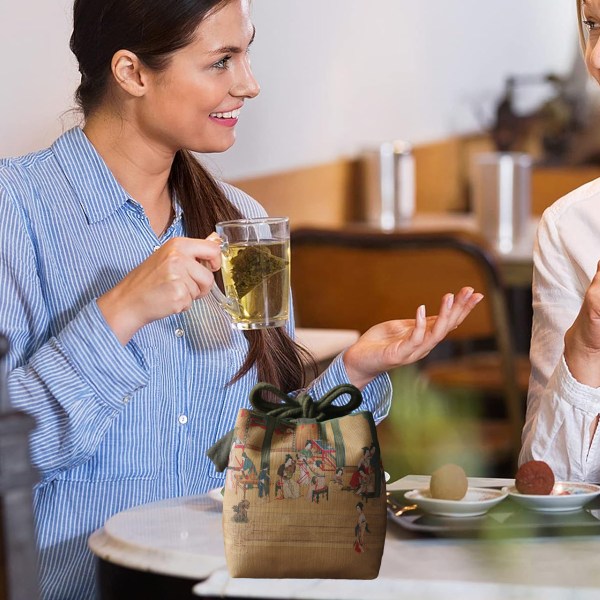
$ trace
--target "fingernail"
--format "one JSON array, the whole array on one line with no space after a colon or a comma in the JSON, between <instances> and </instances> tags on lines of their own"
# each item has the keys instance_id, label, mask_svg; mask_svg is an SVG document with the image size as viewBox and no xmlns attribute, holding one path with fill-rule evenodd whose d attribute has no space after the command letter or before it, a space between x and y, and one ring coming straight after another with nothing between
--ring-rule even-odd
<instances>
[{"instance_id":1,"label":"fingernail","mask_svg":"<svg viewBox=\"0 0 600 600\"><path fill-rule=\"evenodd\" d=\"M425 305L420 305L418 308L418 315L421 319L425 318L426 314L426 312Z\"/></svg>"},{"instance_id":2,"label":"fingernail","mask_svg":"<svg viewBox=\"0 0 600 600\"><path fill-rule=\"evenodd\" d=\"M452 308L454 301L454 294L450 294L446 301L447 303L447 308L450 309Z\"/></svg>"}]
</instances>

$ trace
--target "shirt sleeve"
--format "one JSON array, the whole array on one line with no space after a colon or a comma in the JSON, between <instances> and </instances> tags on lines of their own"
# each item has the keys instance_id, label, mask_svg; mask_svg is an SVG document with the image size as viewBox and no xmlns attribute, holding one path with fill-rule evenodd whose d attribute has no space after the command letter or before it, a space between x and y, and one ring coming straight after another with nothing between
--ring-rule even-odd
<instances>
[{"instance_id":1,"label":"shirt sleeve","mask_svg":"<svg viewBox=\"0 0 600 600\"><path fill-rule=\"evenodd\" d=\"M32 463L40 470L43 480L48 480L58 471L70 468L87 460L95 451L107 430L126 404L129 395L147 383L148 373L142 354L133 343L123 348L105 322L94 300L82 308L62 331L52 335L42 284L37 272L35 244L28 231L26 218L5 189L0 188L0 207L3 215L0 221L0 287L3 297L0 306L0 330L9 340L10 348L6 363L9 396L13 407L34 417L37 425L31 436Z\"/></svg>"},{"instance_id":2,"label":"shirt sleeve","mask_svg":"<svg viewBox=\"0 0 600 600\"><path fill-rule=\"evenodd\" d=\"M551 208L545 213L539 226L534 256L533 293L533 323L530 355L532 369L528 396L526 420L519 463L529 460L544 460L552 467L557 480L600 480L600 464L597 439L592 441L595 420L600 410L600 391L577 382L569 371L563 356L565 332L571 325L579 312L587 286L583 269L561 236L557 227L558 217Z\"/></svg>"}]
</instances>

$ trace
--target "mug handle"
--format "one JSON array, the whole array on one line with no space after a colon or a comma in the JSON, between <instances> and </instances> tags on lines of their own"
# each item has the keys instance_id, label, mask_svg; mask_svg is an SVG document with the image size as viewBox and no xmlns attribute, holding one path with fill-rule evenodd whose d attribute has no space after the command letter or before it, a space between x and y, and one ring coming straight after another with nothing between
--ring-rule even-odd
<instances>
[{"instance_id":1,"label":"mug handle","mask_svg":"<svg viewBox=\"0 0 600 600\"><path fill-rule=\"evenodd\" d=\"M210 292L225 311L234 318L240 314L240 309L239 304L236 299L229 298L221 291L215 281L211 288ZM207 239L218 243L222 252L227 248L227 242L220 237L215 231Z\"/></svg>"},{"instance_id":2,"label":"mug handle","mask_svg":"<svg viewBox=\"0 0 600 600\"><path fill-rule=\"evenodd\" d=\"M217 301L227 313L234 317L239 315L239 306L238 302L234 299L229 298L222 293L218 287L216 283L213 283L210 292Z\"/></svg>"}]
</instances>

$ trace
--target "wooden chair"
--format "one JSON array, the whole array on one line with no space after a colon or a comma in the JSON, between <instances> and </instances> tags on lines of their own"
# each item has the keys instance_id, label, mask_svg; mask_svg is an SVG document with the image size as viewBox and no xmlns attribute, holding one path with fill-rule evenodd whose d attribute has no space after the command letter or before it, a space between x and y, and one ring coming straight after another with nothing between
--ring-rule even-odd
<instances>
[{"instance_id":1,"label":"wooden chair","mask_svg":"<svg viewBox=\"0 0 600 600\"><path fill-rule=\"evenodd\" d=\"M524 399L529 377L528 357L515 355L504 289L495 260L482 239L470 233L454 231L415 233L397 231L389 233L367 229L330 230L302 228L291 232L292 284L297 324L302 327L349 328L363 332L376 323L392 319L413 317L419 304L425 304L428 315L437 314L443 294L456 291L469 284L486 297L458 328L448 335L449 344L460 351L449 357L434 359L423 361L422 370L431 382L444 389L458 388L478 391L484 394L497 394L504 407L503 433L490 433L489 438L498 440L516 463L523 421ZM485 340L493 351L469 351L470 347Z\"/></svg>"}]
</instances>

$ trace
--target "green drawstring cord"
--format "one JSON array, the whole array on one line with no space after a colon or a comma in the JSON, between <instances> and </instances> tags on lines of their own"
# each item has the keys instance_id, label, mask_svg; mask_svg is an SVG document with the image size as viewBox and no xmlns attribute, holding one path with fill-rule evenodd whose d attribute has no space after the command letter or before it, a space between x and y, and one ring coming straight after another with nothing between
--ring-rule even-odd
<instances>
[{"instance_id":1,"label":"green drawstring cord","mask_svg":"<svg viewBox=\"0 0 600 600\"><path fill-rule=\"evenodd\" d=\"M356 387L350 384L342 384L333 388L315 402L307 392L301 392L295 397L289 396L271 384L265 383L257 383L250 392L250 402L256 412L278 419L292 420L299 419L313 419L317 421L323 421L348 415L359 407L362 401L362 394ZM234 431L232 430L214 444L206 453L215 465L217 471L222 472L227 467ZM262 394L266 390L284 401L281 403L274 403L263 399ZM351 397L345 405L332 405L333 401L343 394L347 394Z\"/></svg>"}]
</instances>

